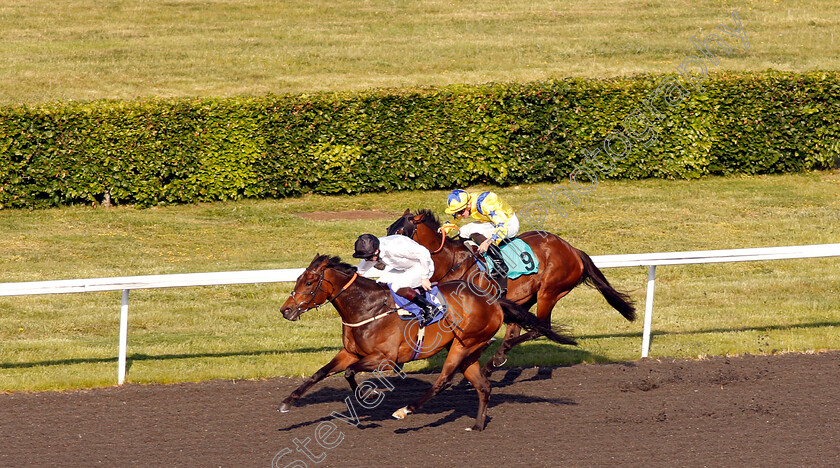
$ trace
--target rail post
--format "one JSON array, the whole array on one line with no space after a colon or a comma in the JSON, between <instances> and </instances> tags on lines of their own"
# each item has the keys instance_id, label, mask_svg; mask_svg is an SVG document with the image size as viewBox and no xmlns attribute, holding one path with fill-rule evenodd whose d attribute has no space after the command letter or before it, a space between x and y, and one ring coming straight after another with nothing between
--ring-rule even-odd
<instances>
[{"instance_id":1,"label":"rail post","mask_svg":"<svg viewBox=\"0 0 840 468\"><path fill-rule=\"evenodd\" d=\"M118 364L118 384L121 385L125 382L126 370L127 342L128 324L128 311L129 289L123 289L122 294L122 300L120 318L119 345Z\"/></svg>"},{"instance_id":2,"label":"rail post","mask_svg":"<svg viewBox=\"0 0 840 468\"><path fill-rule=\"evenodd\" d=\"M647 288L645 304L645 310L643 336L641 356L643 358L648 357L650 345L650 339L652 320L654 288L656 265L651 265L649 268Z\"/></svg>"}]
</instances>

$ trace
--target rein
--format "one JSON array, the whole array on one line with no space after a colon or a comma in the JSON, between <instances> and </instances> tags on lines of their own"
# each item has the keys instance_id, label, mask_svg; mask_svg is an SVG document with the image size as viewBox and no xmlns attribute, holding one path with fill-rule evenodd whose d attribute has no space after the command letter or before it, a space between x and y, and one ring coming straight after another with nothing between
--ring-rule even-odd
<instances>
[{"instance_id":1,"label":"rein","mask_svg":"<svg viewBox=\"0 0 840 468\"><path fill-rule=\"evenodd\" d=\"M441 233L441 243L439 247L434 251L431 252L432 255L436 254L440 252L441 252L444 247L446 238L446 233L442 232Z\"/></svg>"},{"instance_id":2,"label":"rein","mask_svg":"<svg viewBox=\"0 0 840 468\"><path fill-rule=\"evenodd\" d=\"M319 276L319 279L314 292L309 292L303 293L293 290L291 294L293 299L297 294L304 295L308 295L313 296L304 304L308 306L306 310L309 310L313 308L317 310L324 303L311 306L308 305L315 301L314 300L317 292L321 290L321 284L325 281L331 285L334 286L332 282L325 278L325 273L318 274L313 270L306 268L306 271L308 271ZM354 273L345 285L333 296L325 301L331 302L348 289L353 283L359 275L358 273ZM297 299L295 299L295 303L297 306Z\"/></svg>"},{"instance_id":3,"label":"rein","mask_svg":"<svg viewBox=\"0 0 840 468\"><path fill-rule=\"evenodd\" d=\"M440 279L439 282L462 266L465 263L470 260L477 261L474 255L466 258L460 262L456 264L454 261L454 252L453 254L453 263L451 267L447 271Z\"/></svg>"},{"instance_id":4,"label":"rein","mask_svg":"<svg viewBox=\"0 0 840 468\"><path fill-rule=\"evenodd\" d=\"M399 309L392 309L368 319L353 324L342 321L343 325L351 327L359 327L382 318L397 311ZM350 287L360 275L356 272L351 277L335 295L327 299L327 301L332 302L333 301ZM320 279L316 287L316 291L320 290L321 284L325 281L332 285L333 283L329 280L325 278L325 273L319 274ZM308 302L312 302L316 293L297 293L300 294L310 294L314 297ZM320 304L310 308L318 309L322 304ZM307 270L317 275L314 271L307 268ZM292 294L296 293L294 290Z\"/></svg>"},{"instance_id":5,"label":"rein","mask_svg":"<svg viewBox=\"0 0 840 468\"><path fill-rule=\"evenodd\" d=\"M336 295L331 298L327 300L331 302L334 300L341 294L347 290L355 281L358 276L359 276L357 272L352 275L350 279L341 289Z\"/></svg>"},{"instance_id":6,"label":"rein","mask_svg":"<svg viewBox=\"0 0 840 468\"><path fill-rule=\"evenodd\" d=\"M452 257L452 263L447 271L442 275L438 281L439 282L441 281L454 271L455 271L465 263L471 259L477 262L477 260L474 255L471 255L460 262L456 264L455 261L455 253L453 250ZM433 255L440 253L443 249L447 238L446 233L441 232L441 242L439 247L435 250L429 252ZM419 239L416 239L417 235L416 227L412 234L411 238L419 243Z\"/></svg>"},{"instance_id":7,"label":"rein","mask_svg":"<svg viewBox=\"0 0 840 468\"><path fill-rule=\"evenodd\" d=\"M383 318L400 310L399 308L392 308L392 309L360 322L354 323L349 323L342 321L342 324L349 327L359 327L380 319ZM388 286L381 285L383 289L388 289ZM346 285L349 286L352 281ZM387 307L387 302L385 304ZM358 274L355 275L358 276Z\"/></svg>"}]
</instances>

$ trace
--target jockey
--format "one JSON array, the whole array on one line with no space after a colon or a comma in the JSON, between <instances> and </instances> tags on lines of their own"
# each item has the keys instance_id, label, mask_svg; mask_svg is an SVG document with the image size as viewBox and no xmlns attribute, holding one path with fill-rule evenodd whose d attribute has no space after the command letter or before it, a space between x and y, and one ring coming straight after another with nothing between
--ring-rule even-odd
<instances>
[{"instance_id":1,"label":"jockey","mask_svg":"<svg viewBox=\"0 0 840 468\"><path fill-rule=\"evenodd\" d=\"M382 270L376 282L387 283L394 292L419 306L421 310L420 327L426 327L442 308L428 301L423 292L418 292L415 288L421 287L427 291L431 290L430 279L434 272L434 265L429 251L412 239L402 235L394 235L378 238L371 234L362 234L356 241L353 257L362 259L356 270L362 276L374 276L375 270Z\"/></svg>"},{"instance_id":2,"label":"jockey","mask_svg":"<svg viewBox=\"0 0 840 468\"><path fill-rule=\"evenodd\" d=\"M500 199L495 193L490 191L470 193L463 190L453 190L448 197L445 212L452 215L456 220L471 217L479 221L468 223L459 229L459 235L463 238L469 238L478 244L478 252L486 252L495 265L492 277L496 278L504 297L506 293L507 268L498 245L505 239L513 239L519 231L519 220L511 207ZM448 222L441 227L441 232L447 233L453 229L459 228L455 224Z\"/></svg>"}]
</instances>

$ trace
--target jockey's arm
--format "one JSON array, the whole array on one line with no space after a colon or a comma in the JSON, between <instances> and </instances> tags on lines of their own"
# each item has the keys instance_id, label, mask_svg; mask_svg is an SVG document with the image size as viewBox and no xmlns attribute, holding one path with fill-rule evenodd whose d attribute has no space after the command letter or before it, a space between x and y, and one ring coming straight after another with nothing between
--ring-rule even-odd
<instances>
[{"instance_id":1,"label":"jockey's arm","mask_svg":"<svg viewBox=\"0 0 840 468\"><path fill-rule=\"evenodd\" d=\"M506 238L508 231L508 224L509 220L507 216L505 215L497 217L493 217L493 224L495 225L495 229L489 240L498 244L502 240Z\"/></svg>"},{"instance_id":2,"label":"jockey's arm","mask_svg":"<svg viewBox=\"0 0 840 468\"><path fill-rule=\"evenodd\" d=\"M448 233L454 230L454 231L458 231L459 227L455 224L451 222L446 222L441 225L439 232L441 232L445 234L450 234Z\"/></svg>"},{"instance_id":3,"label":"jockey's arm","mask_svg":"<svg viewBox=\"0 0 840 468\"><path fill-rule=\"evenodd\" d=\"M370 261L362 259L357 267L357 273L361 276L370 278L373 277L377 277L381 275L381 271L374 269L375 262Z\"/></svg>"},{"instance_id":4,"label":"jockey's arm","mask_svg":"<svg viewBox=\"0 0 840 468\"><path fill-rule=\"evenodd\" d=\"M503 205L498 197L495 193L490 193L485 199L482 205L482 212L487 214L495 228L490 240L492 242L498 243L508 235L509 215L504 211Z\"/></svg>"}]
</instances>

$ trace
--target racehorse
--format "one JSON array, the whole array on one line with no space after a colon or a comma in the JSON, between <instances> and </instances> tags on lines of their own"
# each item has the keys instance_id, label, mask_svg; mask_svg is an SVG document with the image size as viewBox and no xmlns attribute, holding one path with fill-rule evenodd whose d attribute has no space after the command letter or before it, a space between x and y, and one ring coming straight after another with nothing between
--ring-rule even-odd
<instances>
[{"instance_id":1,"label":"racehorse","mask_svg":"<svg viewBox=\"0 0 840 468\"><path fill-rule=\"evenodd\" d=\"M508 290L506 298L529 309L537 304L536 317L550 324L551 312L558 301L582 282L598 289L610 305L629 321L635 320L635 307L627 294L615 290L586 253L573 247L560 237L545 231L529 231L516 236L530 246L539 261L539 270L534 274L521 276L515 279L508 279ZM439 281L459 279L468 280L472 288L492 292L491 280L479 272L477 257L462 240L455 240L438 231L441 223L430 210L422 209L415 215L408 210L388 228L387 235L401 234L408 236L430 250L435 266L435 273L430 281ZM484 375L489 375L494 367L500 366L506 362L507 352L516 345L540 336L539 330L535 329L520 335L521 329L516 323L509 323L507 327L504 340L494 356L484 367ZM533 263L533 259L523 257L524 261Z\"/></svg>"},{"instance_id":2,"label":"racehorse","mask_svg":"<svg viewBox=\"0 0 840 468\"><path fill-rule=\"evenodd\" d=\"M285 413L312 385L328 376L344 371L347 380L359 400L359 387L355 380L355 372L381 370L384 362L397 369L397 365L415 359L425 359L449 346L449 351L440 375L432 387L419 399L395 412L394 417L404 419L409 413L414 413L428 400L449 386L455 371L460 370L478 392L479 401L478 413L472 430L481 430L485 427L486 412L490 394L490 383L478 365L478 358L504 322L514 322L527 329L534 329L561 344L577 344L572 338L555 332L529 312L511 301L503 300L491 304L484 298L475 294L460 280L437 285L448 306L447 314L444 319L425 327L426 337L436 336L433 344L418 346L410 336L410 328L417 320L403 320L398 316L394 301L387 286L358 275L356 268L335 257L317 255L297 280L293 291L281 308L284 318L294 322L306 311L331 301L343 321L342 339L344 347L334 358L283 400L278 410ZM360 398L370 398L367 394Z\"/></svg>"}]
</instances>

